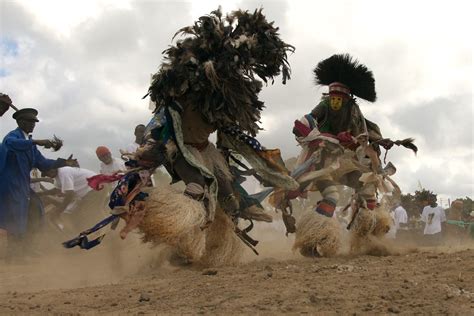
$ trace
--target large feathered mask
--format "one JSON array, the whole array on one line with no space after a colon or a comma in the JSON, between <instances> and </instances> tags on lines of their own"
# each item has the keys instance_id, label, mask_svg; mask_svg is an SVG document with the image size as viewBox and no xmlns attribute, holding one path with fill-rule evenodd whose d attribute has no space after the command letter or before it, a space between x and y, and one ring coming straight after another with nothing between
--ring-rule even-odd
<instances>
[{"instance_id":1,"label":"large feathered mask","mask_svg":"<svg viewBox=\"0 0 474 316\"><path fill-rule=\"evenodd\" d=\"M265 106L257 97L262 87L262 81L273 83L273 78L281 73L284 84L290 77L290 69L287 59L287 52L293 52L294 48L280 39L277 27L273 27L273 22L268 22L260 9L252 13L245 11L236 11L223 18L220 9L200 18L193 25L180 29L174 36L181 35L187 36L165 51L165 60L159 70L154 76L149 91L152 100L159 106L168 106L177 101L184 100L195 107L207 122L218 127L232 125L237 125L254 136L259 130L260 113Z\"/></svg>"}]
</instances>

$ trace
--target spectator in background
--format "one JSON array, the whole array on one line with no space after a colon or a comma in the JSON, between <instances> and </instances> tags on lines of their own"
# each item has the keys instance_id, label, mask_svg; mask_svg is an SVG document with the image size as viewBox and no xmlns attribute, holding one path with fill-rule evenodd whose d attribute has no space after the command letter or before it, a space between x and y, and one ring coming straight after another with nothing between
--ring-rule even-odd
<instances>
[{"instance_id":1,"label":"spectator in background","mask_svg":"<svg viewBox=\"0 0 474 316\"><path fill-rule=\"evenodd\" d=\"M391 215L393 220L393 224L390 229L390 231L386 234L390 238L397 238L397 233L399 236L399 230L406 230L408 227L408 216L406 211L404 207L398 202L393 210L390 214Z\"/></svg>"},{"instance_id":2,"label":"spectator in background","mask_svg":"<svg viewBox=\"0 0 474 316\"><path fill-rule=\"evenodd\" d=\"M140 124L135 127L134 133L135 137L135 141L127 146L125 149L121 149L120 152L123 155L129 153L129 154L134 153L135 153L139 146L143 145L145 134L146 126L142 124ZM155 182L154 177L155 176L151 175L150 180L147 186L153 187L155 186Z\"/></svg>"},{"instance_id":3,"label":"spectator in background","mask_svg":"<svg viewBox=\"0 0 474 316\"><path fill-rule=\"evenodd\" d=\"M124 150L121 150L121 153L125 152L130 153L134 153L143 142L145 134L145 129L146 129L145 125L141 124L140 124L135 127L134 133L135 137L135 141L127 146Z\"/></svg>"},{"instance_id":4,"label":"spectator in background","mask_svg":"<svg viewBox=\"0 0 474 316\"><path fill-rule=\"evenodd\" d=\"M63 196L61 203L51 212L51 219L56 226L63 230L64 228L64 222L70 222L70 228L81 229L86 227L82 227L81 218L87 216L87 214L81 214L82 210L99 211L97 203L100 199L100 193L92 190L88 183L87 178L94 176L95 172L82 168L63 167L42 172L42 176L46 176L55 179L55 188L48 193L59 194Z\"/></svg>"},{"instance_id":5,"label":"spectator in background","mask_svg":"<svg viewBox=\"0 0 474 316\"><path fill-rule=\"evenodd\" d=\"M101 161L100 166L100 173L106 175L111 175L126 170L124 163L121 159L113 158L110 151L107 147L103 146L99 146L96 150L96 154L99 160Z\"/></svg>"},{"instance_id":6,"label":"spectator in background","mask_svg":"<svg viewBox=\"0 0 474 316\"><path fill-rule=\"evenodd\" d=\"M430 195L421 201L424 207L421 215L421 219L425 224L424 233L426 244L430 246L434 246L439 244L442 239L442 229L446 221L446 217L444 209L437 205L436 200L436 195Z\"/></svg>"},{"instance_id":7,"label":"spectator in background","mask_svg":"<svg viewBox=\"0 0 474 316\"><path fill-rule=\"evenodd\" d=\"M450 220L463 221L464 217L463 210L463 201L461 200L456 200L452 202L450 208L446 210L447 219Z\"/></svg>"},{"instance_id":8,"label":"spectator in background","mask_svg":"<svg viewBox=\"0 0 474 316\"><path fill-rule=\"evenodd\" d=\"M446 226L446 232L448 237L453 239L459 242L461 242L463 238L468 237L469 231L469 225L464 223L471 222L469 214L465 208L464 202L460 198L451 203L450 208L446 210L447 220L451 222Z\"/></svg>"}]
</instances>

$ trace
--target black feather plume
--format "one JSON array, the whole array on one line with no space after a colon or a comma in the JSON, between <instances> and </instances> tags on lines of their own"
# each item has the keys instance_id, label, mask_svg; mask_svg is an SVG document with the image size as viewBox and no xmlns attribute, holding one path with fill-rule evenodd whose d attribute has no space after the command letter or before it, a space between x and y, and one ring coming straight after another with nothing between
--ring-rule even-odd
<instances>
[{"instance_id":1,"label":"black feather plume","mask_svg":"<svg viewBox=\"0 0 474 316\"><path fill-rule=\"evenodd\" d=\"M336 54L318 63L318 64L313 71L314 72L316 84L321 85L328 85L334 82L339 82L349 87L352 94L356 96L371 102L376 101L375 81L372 73L365 65L361 64L356 60L352 58L349 54Z\"/></svg>"},{"instance_id":2,"label":"black feather plume","mask_svg":"<svg viewBox=\"0 0 474 316\"><path fill-rule=\"evenodd\" d=\"M396 145L400 145L404 147L412 150L415 154L416 155L418 150L417 146L414 143L414 139L412 138L408 138L406 139L394 141Z\"/></svg>"}]
</instances>

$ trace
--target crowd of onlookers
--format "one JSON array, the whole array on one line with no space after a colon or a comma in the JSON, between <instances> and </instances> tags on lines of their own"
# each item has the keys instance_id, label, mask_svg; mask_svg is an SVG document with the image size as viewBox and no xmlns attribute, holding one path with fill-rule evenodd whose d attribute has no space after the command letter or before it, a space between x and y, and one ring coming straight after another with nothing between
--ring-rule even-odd
<instances>
[{"instance_id":1,"label":"crowd of onlookers","mask_svg":"<svg viewBox=\"0 0 474 316\"><path fill-rule=\"evenodd\" d=\"M416 236L423 236L420 243L427 246L434 246L439 245L446 241L453 242L461 242L467 240L474 239L474 210L470 209L471 205L467 205L460 199L453 201L450 206L446 209L437 204L435 195L431 194L427 194L425 198L421 200L419 210L411 210L412 217L408 215L407 211L401 203L399 203L391 209L391 215L393 220L393 224L392 228L388 234L389 238L395 238L403 240L412 240Z\"/></svg>"},{"instance_id":2,"label":"crowd of onlookers","mask_svg":"<svg viewBox=\"0 0 474 316\"><path fill-rule=\"evenodd\" d=\"M87 218L85 212L91 212L102 217L105 213L106 200L112 186L102 191L95 191L90 187L87 179L97 174L97 172L80 167L78 161L72 157L65 159L46 159L38 148L60 148L63 143L56 138L51 140L45 139L37 139L32 135L36 125L39 121L37 109L27 108L18 110L13 104L8 95L0 94L0 117L12 108L14 111L13 118L19 126L7 134L0 145L0 257L4 256L9 260L13 258L22 258L33 251L34 240L39 230L47 224L52 224L56 229L64 230L68 223L76 234L78 230L88 227L80 224L81 219ZM95 151L100 164L98 169L101 174L110 175L120 172L126 172L125 160L113 156L109 148L100 145ZM136 140L119 151L124 157L135 152L143 140L145 131L145 125L141 124L136 126L134 133Z\"/></svg>"}]
</instances>

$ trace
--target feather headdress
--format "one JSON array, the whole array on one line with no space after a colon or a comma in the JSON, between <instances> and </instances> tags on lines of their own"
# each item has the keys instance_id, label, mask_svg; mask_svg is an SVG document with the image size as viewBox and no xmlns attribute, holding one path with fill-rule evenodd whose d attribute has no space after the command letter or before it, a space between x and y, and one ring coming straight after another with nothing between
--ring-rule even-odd
<instances>
[{"instance_id":1,"label":"feather headdress","mask_svg":"<svg viewBox=\"0 0 474 316\"><path fill-rule=\"evenodd\" d=\"M258 124L264 105L257 97L263 85L261 81L273 83L275 76L282 74L284 84L290 77L290 69L287 59L287 52L294 52L294 47L282 41L279 36L277 27L273 27L273 22L268 22L260 9L250 13L246 11L235 11L223 18L220 9L200 18L193 25L181 29L174 35L185 35L184 39L164 51L165 59L157 73L153 76L149 94L158 107L171 105L175 101L184 100L196 107L206 121L218 127L237 124L243 130L255 135L260 128Z\"/></svg>"},{"instance_id":2,"label":"feather headdress","mask_svg":"<svg viewBox=\"0 0 474 316\"><path fill-rule=\"evenodd\" d=\"M318 64L313 71L315 76L315 82L319 85L329 85L333 83L341 83L349 88L350 92L354 95L365 100L372 102L376 101L375 81L372 73L365 65L361 64L356 60L352 58L349 54L336 54L318 63Z\"/></svg>"}]
</instances>

